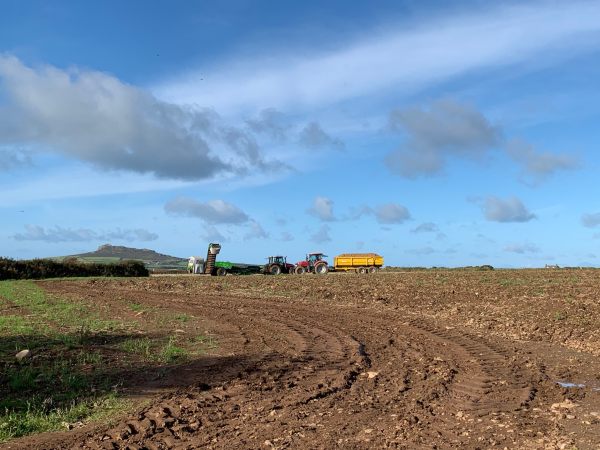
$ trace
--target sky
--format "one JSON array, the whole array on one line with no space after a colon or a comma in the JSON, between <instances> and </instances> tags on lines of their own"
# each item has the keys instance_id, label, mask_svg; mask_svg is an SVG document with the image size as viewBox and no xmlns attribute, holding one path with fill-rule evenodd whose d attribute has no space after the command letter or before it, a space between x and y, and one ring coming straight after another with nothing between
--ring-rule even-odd
<instances>
[{"instance_id":1,"label":"sky","mask_svg":"<svg viewBox=\"0 0 600 450\"><path fill-rule=\"evenodd\" d=\"M600 166L600 1L464 1L404 0L370 2L324 1L284 2L234 0L218 2L108 0L100 2L5 0L0 5L0 256L23 259L83 253L107 243L154 250L176 256L203 255L209 242L222 243L221 259L261 264L268 255L285 254L294 263L308 252L321 251L332 257L340 253L377 252L392 266L458 266L490 264L496 267L600 266L600 195L596 184Z\"/></svg>"}]
</instances>

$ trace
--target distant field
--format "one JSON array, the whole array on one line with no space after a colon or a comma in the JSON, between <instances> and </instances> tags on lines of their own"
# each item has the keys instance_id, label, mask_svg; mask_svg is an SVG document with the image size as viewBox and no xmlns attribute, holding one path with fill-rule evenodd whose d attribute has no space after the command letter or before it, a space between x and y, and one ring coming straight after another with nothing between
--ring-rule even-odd
<instances>
[{"instance_id":1,"label":"distant field","mask_svg":"<svg viewBox=\"0 0 600 450\"><path fill-rule=\"evenodd\" d=\"M187 266L187 261L182 259L176 259L164 261L151 261L135 258L131 259L143 262L146 267L150 270L185 270ZM126 258L103 256L90 256L80 257L76 257L76 259L83 262L103 264L116 263L128 258ZM56 257L51 259L58 261L62 261L67 258L74 258L69 256L65 256L61 257Z\"/></svg>"}]
</instances>

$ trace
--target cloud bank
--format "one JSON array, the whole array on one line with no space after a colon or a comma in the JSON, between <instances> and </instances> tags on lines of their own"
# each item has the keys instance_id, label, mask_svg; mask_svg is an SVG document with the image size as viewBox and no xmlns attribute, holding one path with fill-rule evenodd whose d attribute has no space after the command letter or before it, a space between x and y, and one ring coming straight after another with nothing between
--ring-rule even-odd
<instances>
[{"instance_id":1,"label":"cloud bank","mask_svg":"<svg viewBox=\"0 0 600 450\"><path fill-rule=\"evenodd\" d=\"M504 247L504 251L512 253L522 254L531 253L538 253L542 250L535 244L526 243L524 244L510 244Z\"/></svg>"},{"instance_id":2,"label":"cloud bank","mask_svg":"<svg viewBox=\"0 0 600 450\"><path fill-rule=\"evenodd\" d=\"M255 50L249 58L237 55L212 67L205 67L170 80L155 88L159 96L177 103L193 102L235 112L246 110L255 111L268 107L312 110L317 106L324 106L384 91L411 92L446 79L480 70L528 62L540 55L557 60L571 56L578 51L592 50L598 47L600 30L600 3L579 0L568 2L530 2L524 5L506 4L429 20L423 25L401 24L393 27L391 32L381 33L369 30L349 43L347 39L335 50L315 55L304 52L295 52L309 57L290 57L290 51L278 53L269 48L262 58Z\"/></svg>"},{"instance_id":3,"label":"cloud bank","mask_svg":"<svg viewBox=\"0 0 600 450\"><path fill-rule=\"evenodd\" d=\"M520 167L522 181L533 186L538 185L559 171L572 170L579 167L578 158L573 155L537 151L535 146L521 139L512 139L507 142L500 126L491 124L483 114L471 105L459 102L453 99L443 99L432 103L428 109L412 108L394 110L389 114L388 129L402 133L405 142L397 149L386 156L385 163L392 173L411 180L420 176L431 176L441 174L451 158L460 158L473 161L483 161L490 152L495 149L502 151Z\"/></svg>"},{"instance_id":4,"label":"cloud bank","mask_svg":"<svg viewBox=\"0 0 600 450\"><path fill-rule=\"evenodd\" d=\"M403 130L406 135L406 143L386 157L385 163L392 172L407 178L414 178L420 175L432 175L441 172L447 159L452 156L457 156L469 159L481 160L488 151L500 143L500 133L498 129L490 124L484 116L472 106L459 103L453 100L448 99L435 102L426 110L419 108L391 111L389 119L389 127L393 130Z\"/></svg>"},{"instance_id":5,"label":"cloud bank","mask_svg":"<svg viewBox=\"0 0 600 450\"><path fill-rule=\"evenodd\" d=\"M489 221L504 223L513 222L527 222L537 217L534 214L529 212L522 202L516 197L510 197L506 199L502 199L494 196L490 196L485 201L483 208L485 218Z\"/></svg>"},{"instance_id":6,"label":"cloud bank","mask_svg":"<svg viewBox=\"0 0 600 450\"><path fill-rule=\"evenodd\" d=\"M36 225L25 225L25 232L14 234L13 239L20 241L42 241L50 243L78 242L105 241L149 242L158 239L157 234L144 229L122 229L118 228L111 231L100 232L85 228L73 229L56 226L53 228L47 228Z\"/></svg>"},{"instance_id":7,"label":"cloud bank","mask_svg":"<svg viewBox=\"0 0 600 450\"><path fill-rule=\"evenodd\" d=\"M282 170L282 163L264 159L253 136L244 128L229 126L212 110L177 105L159 100L150 94L104 73L90 70L63 70L50 66L35 69L26 66L15 57L0 55L0 117L0 147L16 146L43 151L53 151L91 164L102 169L149 173L161 178L188 180L203 180L222 174L244 174L251 170L259 171Z\"/></svg>"},{"instance_id":8,"label":"cloud bank","mask_svg":"<svg viewBox=\"0 0 600 450\"><path fill-rule=\"evenodd\" d=\"M194 199L186 197L178 197L169 201L164 205L164 209L167 214L175 216L196 218L204 221L204 226L201 233L204 238L211 241L229 241L229 235L223 232L226 230L230 232L229 234L241 235L239 228L232 227L243 226L246 230L242 236L245 240L254 239L265 239L269 237L269 233L265 231L261 224L247 214L236 206L220 199L212 200L205 202L200 202Z\"/></svg>"},{"instance_id":9,"label":"cloud bank","mask_svg":"<svg viewBox=\"0 0 600 450\"><path fill-rule=\"evenodd\" d=\"M220 224L240 224L248 222L250 219L248 215L236 206L219 199L206 202L199 202L193 199L185 197L178 197L166 203L164 208L167 213L174 215L199 218L211 225Z\"/></svg>"},{"instance_id":10,"label":"cloud bank","mask_svg":"<svg viewBox=\"0 0 600 450\"><path fill-rule=\"evenodd\" d=\"M586 227L592 228L597 226L600 225L600 211L599 213L595 213L587 214L582 215L581 220L582 224Z\"/></svg>"},{"instance_id":11,"label":"cloud bank","mask_svg":"<svg viewBox=\"0 0 600 450\"><path fill-rule=\"evenodd\" d=\"M326 197L317 196L314 201L313 205L306 211L311 215L319 219L324 222L345 221L350 221L357 220L364 216L374 216L379 224L400 224L411 218L409 210L404 206L397 203L389 203L373 207L365 206L350 208L349 212L339 218L334 214L333 207L333 200Z\"/></svg>"},{"instance_id":12,"label":"cloud bank","mask_svg":"<svg viewBox=\"0 0 600 450\"><path fill-rule=\"evenodd\" d=\"M312 216L316 217L322 221L330 222L336 220L335 216L333 212L333 201L330 199L325 197L317 196L314 201L313 204L307 211Z\"/></svg>"},{"instance_id":13,"label":"cloud bank","mask_svg":"<svg viewBox=\"0 0 600 450\"><path fill-rule=\"evenodd\" d=\"M521 167L522 173L522 178L532 184L536 185L544 181L549 177L559 171L576 169L579 165L578 159L573 155L544 152L538 152L533 145L522 140L512 140L507 145L507 152L512 159Z\"/></svg>"}]
</instances>

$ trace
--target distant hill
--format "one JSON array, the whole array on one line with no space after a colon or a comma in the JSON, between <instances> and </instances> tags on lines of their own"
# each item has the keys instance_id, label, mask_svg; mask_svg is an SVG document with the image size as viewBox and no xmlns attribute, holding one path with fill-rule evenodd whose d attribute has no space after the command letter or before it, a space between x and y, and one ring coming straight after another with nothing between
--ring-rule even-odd
<instances>
[{"instance_id":1,"label":"distant hill","mask_svg":"<svg viewBox=\"0 0 600 450\"><path fill-rule=\"evenodd\" d=\"M71 255L75 257L87 258L92 257L110 257L122 259L134 259L148 261L170 261L176 259L184 259L160 253L153 250L132 248L123 246L115 246L108 244L103 244L95 251L81 254Z\"/></svg>"},{"instance_id":2,"label":"distant hill","mask_svg":"<svg viewBox=\"0 0 600 450\"><path fill-rule=\"evenodd\" d=\"M185 269L187 263L187 259L159 253L153 250L133 248L122 246L115 246L108 244L103 244L96 251L73 255L69 255L69 257L91 262L108 263L123 260L138 260L144 262L149 269Z\"/></svg>"}]
</instances>

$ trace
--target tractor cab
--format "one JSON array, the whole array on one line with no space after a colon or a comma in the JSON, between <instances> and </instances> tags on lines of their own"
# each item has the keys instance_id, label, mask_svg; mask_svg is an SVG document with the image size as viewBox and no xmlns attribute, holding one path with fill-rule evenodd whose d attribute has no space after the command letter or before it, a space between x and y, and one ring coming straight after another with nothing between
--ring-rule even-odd
<instances>
[{"instance_id":1,"label":"tractor cab","mask_svg":"<svg viewBox=\"0 0 600 450\"><path fill-rule=\"evenodd\" d=\"M314 252L306 255L306 259L297 263L294 269L294 274L301 274L305 273L310 272L317 274L326 274L328 271L328 265L325 259L328 256L320 252Z\"/></svg>"},{"instance_id":2,"label":"tractor cab","mask_svg":"<svg viewBox=\"0 0 600 450\"><path fill-rule=\"evenodd\" d=\"M272 256L268 257L268 263L269 265L273 264L286 265L287 261L286 262L286 257L282 256Z\"/></svg>"},{"instance_id":3,"label":"tractor cab","mask_svg":"<svg viewBox=\"0 0 600 450\"><path fill-rule=\"evenodd\" d=\"M315 263L319 261L323 261L327 256L322 253L311 253L306 255L306 261L308 261L311 266L315 264Z\"/></svg>"},{"instance_id":4,"label":"tractor cab","mask_svg":"<svg viewBox=\"0 0 600 450\"><path fill-rule=\"evenodd\" d=\"M287 263L287 257L283 256L270 256L267 258L268 262L263 268L263 273L268 274L274 275L278 275L284 273L290 273L294 266Z\"/></svg>"}]
</instances>

